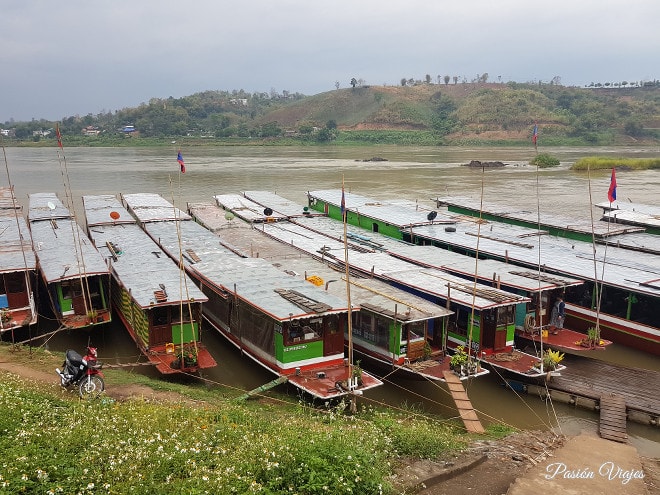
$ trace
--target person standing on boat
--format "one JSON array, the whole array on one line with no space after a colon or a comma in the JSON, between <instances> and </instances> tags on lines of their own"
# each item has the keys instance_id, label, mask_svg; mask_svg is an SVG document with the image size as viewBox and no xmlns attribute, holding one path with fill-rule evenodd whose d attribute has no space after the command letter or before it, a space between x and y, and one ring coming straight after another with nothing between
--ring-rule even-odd
<instances>
[{"instance_id":1,"label":"person standing on boat","mask_svg":"<svg viewBox=\"0 0 660 495\"><path fill-rule=\"evenodd\" d=\"M565 304L562 296L558 296L555 302L551 315L550 325L552 330L553 330L553 334L557 334L559 330L563 329L563 325L565 316Z\"/></svg>"}]
</instances>

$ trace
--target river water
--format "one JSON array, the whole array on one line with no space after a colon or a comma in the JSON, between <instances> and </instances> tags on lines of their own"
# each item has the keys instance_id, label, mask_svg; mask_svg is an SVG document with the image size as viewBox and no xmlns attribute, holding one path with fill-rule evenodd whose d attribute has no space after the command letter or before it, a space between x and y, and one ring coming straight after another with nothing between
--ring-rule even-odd
<instances>
[{"instance_id":1,"label":"river water","mask_svg":"<svg viewBox=\"0 0 660 495\"><path fill-rule=\"evenodd\" d=\"M85 194L158 193L184 210L187 202L209 202L215 194L239 193L246 190L268 190L305 205L307 191L341 187L342 175L348 191L382 200L406 199L432 208L436 197L461 195L479 199L483 188L484 201L513 205L540 206L541 211L569 217L588 216L590 204L606 201L610 178L610 171L574 172L568 169L576 159L585 156L659 157L660 149L606 148L554 148L547 151L561 160L560 167L538 171L527 163L535 156L533 150L520 148L419 148L390 146L368 147L186 147L184 141L181 151L186 164L186 174L180 174L176 159L179 143L163 148L73 148L60 151L56 148L5 148L6 172L0 174L0 185L13 184L19 201L27 208L28 193L55 192L66 203L65 191L70 191L76 215L81 223L85 220L80 197ZM499 380L493 374L470 383L468 391L473 404L485 417L521 428L554 428L568 434L597 430L598 417L595 413L561 404L550 404L530 396L519 396L501 386ZM369 391L362 400L452 417L457 414L445 386L427 382L406 381L393 375L385 386ZM273 376L240 354L214 332L205 332L204 339L220 365L205 375L210 382L249 390L270 381ZM617 172L618 199L657 205L660 189L660 171ZM93 337L103 359L133 362L139 357L136 347L118 320ZM660 457L660 429L629 423L631 442L645 455ZM627 348L607 348L608 360L660 371L660 359ZM59 333L45 344L56 353L70 347L82 350L86 344L87 334ZM472 160L503 161L508 167L483 171L462 166ZM38 332L53 329L53 323L40 318ZM135 372L153 375L155 371L139 366ZM384 158L388 161L364 161L374 157Z\"/></svg>"}]
</instances>

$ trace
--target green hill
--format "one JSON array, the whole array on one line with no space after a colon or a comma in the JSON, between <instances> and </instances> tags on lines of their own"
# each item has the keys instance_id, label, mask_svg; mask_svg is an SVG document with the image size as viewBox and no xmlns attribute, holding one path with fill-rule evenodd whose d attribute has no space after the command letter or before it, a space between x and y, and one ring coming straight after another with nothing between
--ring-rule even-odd
<instances>
[{"instance_id":1,"label":"green hill","mask_svg":"<svg viewBox=\"0 0 660 495\"><path fill-rule=\"evenodd\" d=\"M195 139L239 143L244 140L254 143L256 139L283 144L299 142L370 142L425 145L464 144L529 144L534 123L539 125L539 137L544 146L561 145L621 145L640 144L657 145L660 141L660 83L655 82L629 88L626 83L610 87L578 88L547 84L490 83L420 84L400 86L367 86L334 90L314 95L208 91L177 99L152 99L149 103L111 113L67 118L58 123L69 144L106 144L129 137L139 139L166 139L179 136ZM39 132L54 127L56 123L43 121L13 124L13 137L20 141L54 140L54 134ZM135 132L125 133L127 125L134 126Z\"/></svg>"}]
</instances>

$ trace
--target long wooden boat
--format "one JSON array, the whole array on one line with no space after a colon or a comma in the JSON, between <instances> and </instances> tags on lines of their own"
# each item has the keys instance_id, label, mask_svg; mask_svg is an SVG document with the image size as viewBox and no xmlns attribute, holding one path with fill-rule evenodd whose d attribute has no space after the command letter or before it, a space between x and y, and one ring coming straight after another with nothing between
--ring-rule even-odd
<instances>
[{"instance_id":1,"label":"long wooden boat","mask_svg":"<svg viewBox=\"0 0 660 495\"><path fill-rule=\"evenodd\" d=\"M17 202L12 189L4 186L0 191L0 253L0 334L32 325L37 322L38 316L36 308L34 291L37 286L37 271L36 260L32 247L29 230L22 214L22 208Z\"/></svg>"},{"instance_id":2,"label":"long wooden boat","mask_svg":"<svg viewBox=\"0 0 660 495\"><path fill-rule=\"evenodd\" d=\"M598 323L603 339L660 356L660 314L655 310L660 302L660 262L656 255L622 249L608 245L606 255L602 246L594 264L592 244L563 237L554 237L530 228L490 221L481 227L481 236L476 221L467 221L455 218L452 225L412 225L401 232L404 239L415 244L430 245L457 252L474 256L479 238L479 255L534 270L541 264L543 272L583 280L584 285L566 288L566 327L585 334ZM317 197L314 207L323 208L323 200L333 205L340 202L341 190L326 192L322 199ZM596 283L605 288L600 312L596 312ZM382 219L370 218L362 223L373 222L372 231L381 231ZM540 256L537 235L542 235L542 248ZM411 209L397 203L399 209Z\"/></svg>"},{"instance_id":3,"label":"long wooden boat","mask_svg":"<svg viewBox=\"0 0 660 495\"><path fill-rule=\"evenodd\" d=\"M70 212L54 193L35 193L29 195L29 206L28 217L34 249L48 301L56 319L63 328L84 328L105 323L111 321L111 311L109 299L110 270L104 259L78 224Z\"/></svg>"},{"instance_id":4,"label":"long wooden boat","mask_svg":"<svg viewBox=\"0 0 660 495\"><path fill-rule=\"evenodd\" d=\"M593 238L605 238L628 233L643 232L642 228L625 225L615 225L600 221L592 225L589 219L570 218L541 213L540 215L534 210L522 208L518 205L514 206L506 206L463 197L447 197L436 200L438 207L446 206L449 212L461 215L466 215L492 221L500 222L534 229L538 228L540 216L540 228L554 236L567 238L591 243Z\"/></svg>"},{"instance_id":5,"label":"long wooden boat","mask_svg":"<svg viewBox=\"0 0 660 495\"><path fill-rule=\"evenodd\" d=\"M547 375L540 366L541 360L533 355L525 353L515 348L515 306L530 303L530 298L479 284L475 284L441 270L421 267L404 260L398 259L384 252L375 252L349 244L349 263L351 269L369 277L374 277L445 307L455 313L450 317L447 332L447 343L451 348L468 347L471 355L493 368L522 377L535 379ZM259 228L273 237L295 246L313 256L343 266L343 258L340 254L344 245L342 241L304 227L304 219L299 220L283 229L280 224L262 223ZM438 331L430 339L438 344L444 338Z\"/></svg>"},{"instance_id":6,"label":"long wooden boat","mask_svg":"<svg viewBox=\"0 0 660 495\"><path fill-rule=\"evenodd\" d=\"M183 252L183 264L187 272L210 301L203 306L204 317L230 342L259 364L313 397L325 400L344 396L355 391L363 391L381 385L381 381L359 368L353 368L353 376L349 376L350 365L344 360L344 332L347 325L348 309L345 301L300 278L283 273L263 259L241 258L233 250L222 246L218 237L177 210L162 198L153 194L128 194L123 196L124 202L146 231L172 258ZM354 387L357 378L359 386Z\"/></svg>"},{"instance_id":7,"label":"long wooden boat","mask_svg":"<svg viewBox=\"0 0 660 495\"><path fill-rule=\"evenodd\" d=\"M450 358L444 345L434 345L430 337L434 332L446 335L446 328L451 311L379 280L353 274L350 278L351 301L354 306L352 313L352 343L355 352L365 359L366 364L383 373L414 379L426 379L436 381L445 381L444 372L450 370ZM302 275L304 279L343 299L347 298L346 278L332 262L324 263L290 245L263 232L259 224L253 224L254 228L244 222L228 224L217 205L211 204L188 204L188 211L194 219L217 234L224 244L231 244L242 251L269 261L281 270ZM486 374L484 367L458 374L462 380ZM306 216L300 207L292 207L293 216ZM288 222L282 221L278 225L279 230L288 230ZM252 210L258 212L264 210L260 205ZM243 198L242 204L246 204L247 199ZM344 340L348 342L347 332ZM225 203L237 203L233 200Z\"/></svg>"},{"instance_id":8,"label":"long wooden boat","mask_svg":"<svg viewBox=\"0 0 660 495\"><path fill-rule=\"evenodd\" d=\"M183 372L191 373L218 365L216 361L200 340L202 304L208 301L206 297L185 274L137 224L115 196L109 195L83 196L83 200L89 235L99 250L110 263L112 275L112 303L121 320L142 353L163 374Z\"/></svg>"}]
</instances>

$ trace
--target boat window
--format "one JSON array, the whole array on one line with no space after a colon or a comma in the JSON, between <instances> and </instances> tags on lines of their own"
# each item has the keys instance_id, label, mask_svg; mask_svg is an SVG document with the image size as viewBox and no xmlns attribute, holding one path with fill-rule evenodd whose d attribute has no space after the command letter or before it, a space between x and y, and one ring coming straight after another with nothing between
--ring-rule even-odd
<instances>
[{"instance_id":1,"label":"boat window","mask_svg":"<svg viewBox=\"0 0 660 495\"><path fill-rule=\"evenodd\" d=\"M326 332L329 334L333 335L339 332L340 331L339 326L339 317L336 315L330 315L332 316L328 316L325 320L326 324Z\"/></svg>"},{"instance_id":2,"label":"boat window","mask_svg":"<svg viewBox=\"0 0 660 495\"><path fill-rule=\"evenodd\" d=\"M0 292L5 293L1 289L6 287L6 293L20 293L26 291L26 282L24 273L19 272L4 274L4 284L0 287Z\"/></svg>"},{"instance_id":3,"label":"boat window","mask_svg":"<svg viewBox=\"0 0 660 495\"><path fill-rule=\"evenodd\" d=\"M376 315L375 317L376 323L376 327L375 344L379 347L389 349L389 338L390 320L382 316Z\"/></svg>"},{"instance_id":4,"label":"boat window","mask_svg":"<svg viewBox=\"0 0 660 495\"><path fill-rule=\"evenodd\" d=\"M420 322L415 322L404 325L403 328L401 338L402 343L408 341L414 342L415 341L424 340L425 321L418 321Z\"/></svg>"},{"instance_id":5,"label":"boat window","mask_svg":"<svg viewBox=\"0 0 660 495\"><path fill-rule=\"evenodd\" d=\"M468 319L470 314L470 310L469 309L456 306L453 310L455 311L455 324L453 329L449 331L453 330L457 335L467 336Z\"/></svg>"},{"instance_id":6,"label":"boat window","mask_svg":"<svg viewBox=\"0 0 660 495\"><path fill-rule=\"evenodd\" d=\"M638 294L630 294L631 314L630 319L637 322L655 327L660 327L660 311L657 310L657 300L651 297Z\"/></svg>"},{"instance_id":7,"label":"boat window","mask_svg":"<svg viewBox=\"0 0 660 495\"><path fill-rule=\"evenodd\" d=\"M515 323L515 306L507 306L498 308L497 315L497 326L504 325L509 325Z\"/></svg>"},{"instance_id":8,"label":"boat window","mask_svg":"<svg viewBox=\"0 0 660 495\"><path fill-rule=\"evenodd\" d=\"M567 287L565 293L565 301L587 308L592 308L592 296L593 282L585 282L583 285Z\"/></svg>"},{"instance_id":9,"label":"boat window","mask_svg":"<svg viewBox=\"0 0 660 495\"><path fill-rule=\"evenodd\" d=\"M376 338L375 329L375 320L372 313L368 313L364 311L360 311L358 312L353 312L353 332L355 336L360 337L371 342L375 342Z\"/></svg>"},{"instance_id":10,"label":"boat window","mask_svg":"<svg viewBox=\"0 0 660 495\"><path fill-rule=\"evenodd\" d=\"M190 310L188 304L184 304L180 306L173 307L171 312L172 316L172 322L176 324L182 321L187 322L193 321L190 315Z\"/></svg>"},{"instance_id":11,"label":"boat window","mask_svg":"<svg viewBox=\"0 0 660 495\"><path fill-rule=\"evenodd\" d=\"M157 307L152 310L152 325L157 326L168 325L170 321L169 318L169 307Z\"/></svg>"},{"instance_id":12,"label":"boat window","mask_svg":"<svg viewBox=\"0 0 660 495\"><path fill-rule=\"evenodd\" d=\"M301 326L299 321L293 321L289 323L288 332L288 336L287 345L291 345L303 341L304 337L304 332Z\"/></svg>"}]
</instances>

